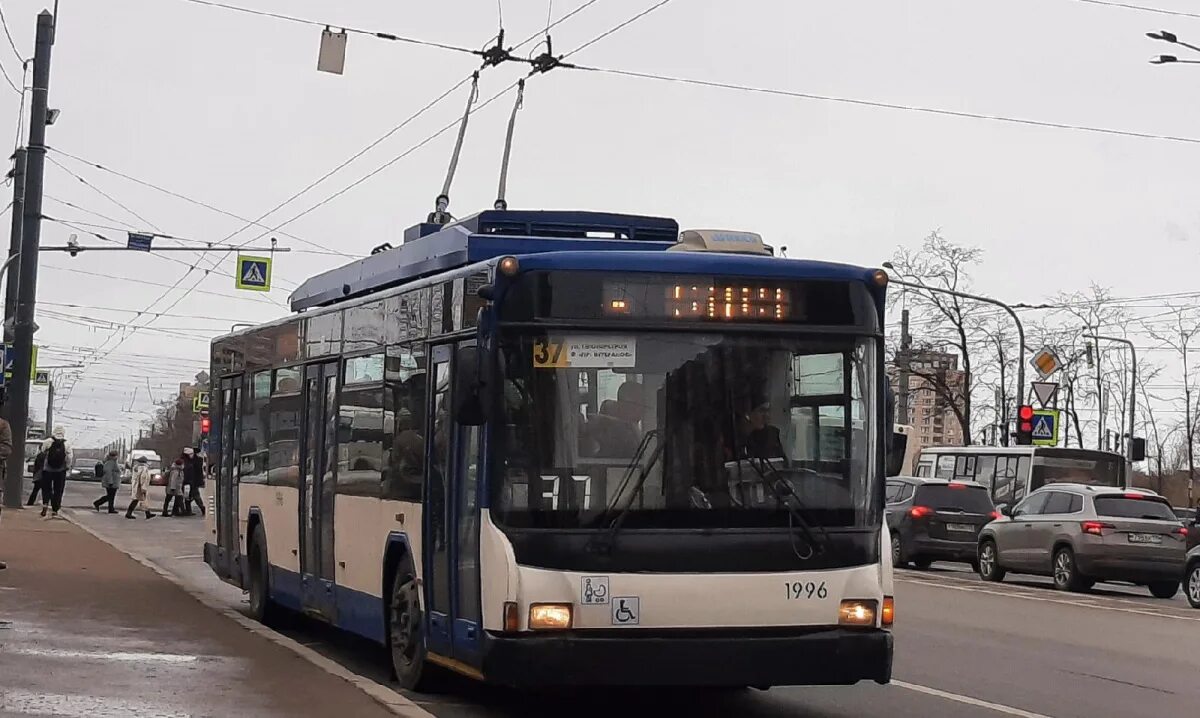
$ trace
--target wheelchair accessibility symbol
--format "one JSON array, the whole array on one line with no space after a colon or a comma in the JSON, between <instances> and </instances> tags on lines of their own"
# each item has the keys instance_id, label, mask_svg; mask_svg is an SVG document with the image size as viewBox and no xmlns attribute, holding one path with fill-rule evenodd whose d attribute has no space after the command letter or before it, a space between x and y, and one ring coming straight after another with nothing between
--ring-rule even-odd
<instances>
[{"instance_id":1,"label":"wheelchair accessibility symbol","mask_svg":"<svg viewBox=\"0 0 1200 718\"><path fill-rule=\"evenodd\" d=\"M612 625L638 625L640 613L640 601L639 597L614 597L612 600Z\"/></svg>"},{"instance_id":2,"label":"wheelchair accessibility symbol","mask_svg":"<svg viewBox=\"0 0 1200 718\"><path fill-rule=\"evenodd\" d=\"M581 588L580 603L583 605L600 605L609 603L609 576L584 576L581 580Z\"/></svg>"}]
</instances>

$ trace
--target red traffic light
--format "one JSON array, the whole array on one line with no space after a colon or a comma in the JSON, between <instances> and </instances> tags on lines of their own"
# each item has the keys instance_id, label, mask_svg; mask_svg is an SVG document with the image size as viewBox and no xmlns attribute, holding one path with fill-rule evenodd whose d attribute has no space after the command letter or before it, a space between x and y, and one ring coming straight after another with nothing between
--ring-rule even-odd
<instances>
[{"instance_id":1,"label":"red traffic light","mask_svg":"<svg viewBox=\"0 0 1200 718\"><path fill-rule=\"evenodd\" d=\"M206 435L210 432L211 426L211 419L207 416L202 416L200 419L200 431L202 435Z\"/></svg>"},{"instance_id":2,"label":"red traffic light","mask_svg":"<svg viewBox=\"0 0 1200 718\"><path fill-rule=\"evenodd\" d=\"M1034 415L1034 410L1032 406L1026 405L1021 405L1018 410L1018 418L1023 422L1027 422L1031 421Z\"/></svg>"}]
</instances>

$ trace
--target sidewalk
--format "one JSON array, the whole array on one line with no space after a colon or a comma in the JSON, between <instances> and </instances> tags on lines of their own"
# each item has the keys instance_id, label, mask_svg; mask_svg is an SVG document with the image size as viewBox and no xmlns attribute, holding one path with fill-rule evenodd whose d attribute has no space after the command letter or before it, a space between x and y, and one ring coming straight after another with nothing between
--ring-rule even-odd
<instances>
[{"instance_id":1,"label":"sidewalk","mask_svg":"<svg viewBox=\"0 0 1200 718\"><path fill-rule=\"evenodd\" d=\"M42 520L34 510L5 510L0 525L0 551L10 567L0 573L0 716L122 716L185 718L240 716L389 716L393 715L355 687L321 670L298 655L247 630L226 617L206 607L164 578L65 520Z\"/></svg>"}]
</instances>

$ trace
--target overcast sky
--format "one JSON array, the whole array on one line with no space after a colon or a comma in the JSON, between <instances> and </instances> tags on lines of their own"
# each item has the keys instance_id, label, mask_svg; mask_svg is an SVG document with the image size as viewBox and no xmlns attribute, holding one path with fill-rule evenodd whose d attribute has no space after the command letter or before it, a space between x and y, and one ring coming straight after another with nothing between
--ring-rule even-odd
<instances>
[{"instance_id":1,"label":"overcast sky","mask_svg":"<svg viewBox=\"0 0 1200 718\"><path fill-rule=\"evenodd\" d=\"M986 249L976 289L1014 301L1031 301L1096 282L1126 296L1194 290L1200 225L1196 180L1200 143L1133 138L683 85L561 69L530 80L518 124L508 189L512 207L593 209L674 216L682 226L751 229L797 256L875 265L939 227L948 239ZM468 75L478 64L473 56L351 34L343 77L315 71L320 28L173 0L62 0L49 96L62 115L49 132L49 145L242 216L255 218L332 168ZM848 98L1200 139L1200 67L1149 65L1146 58L1166 50L1142 35L1161 26L1200 41L1200 21L1071 0L780 2L675 0L570 59L585 64ZM114 253L43 257L38 293L43 366L77 362L80 347L112 352L63 383L58 415L79 445L98 444L134 430L152 406L206 366L207 337L226 331L234 321L260 321L281 315L294 284L342 259L296 252L276 260L275 289L267 296L235 291L230 261L206 277L194 265L210 266L220 255ZM274 234L285 247L313 249L282 232L352 255L391 241L432 209L453 144L452 131ZM52 163L46 170L46 215L211 241L221 240L244 224L53 153L52 157L145 219L139 219ZM497 30L497 3L487 0L403 3L372 0L232 0L236 4L356 28L479 47ZM491 206L511 94L473 115L451 199L458 216ZM354 163L266 220L272 227L319 202L427 137L462 113L464 87ZM654 4L654 0L600 0L552 30L555 52L568 51ZM504 0L504 23L510 40L520 41L545 25L547 4L541 0ZM31 57L35 15L46 3L9 0L2 6L20 54ZM511 63L482 73L483 100L515 81L526 68ZM0 84L0 137L16 135L18 95ZM136 315L187 272L186 279L152 308L172 313L131 334ZM59 245L75 232L82 243L100 242L76 230L46 222L42 241ZM0 64L17 81L18 58L0 41ZM1145 0L1170 11L1189 8L1182 0ZM556 1L556 19L585 1ZM120 231L95 230L122 241Z\"/></svg>"}]
</instances>

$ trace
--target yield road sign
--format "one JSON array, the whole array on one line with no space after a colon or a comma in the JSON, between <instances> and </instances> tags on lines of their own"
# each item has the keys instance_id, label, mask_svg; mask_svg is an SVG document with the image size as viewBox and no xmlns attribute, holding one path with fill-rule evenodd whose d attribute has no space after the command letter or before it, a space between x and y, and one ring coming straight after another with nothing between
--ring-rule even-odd
<instances>
[{"instance_id":1,"label":"yield road sign","mask_svg":"<svg viewBox=\"0 0 1200 718\"><path fill-rule=\"evenodd\" d=\"M1057 445L1059 433L1059 411L1051 409L1035 410L1032 422L1032 440L1034 445L1053 446Z\"/></svg>"},{"instance_id":2,"label":"yield road sign","mask_svg":"<svg viewBox=\"0 0 1200 718\"><path fill-rule=\"evenodd\" d=\"M1055 353L1048 348L1044 348L1034 355L1030 362L1031 366L1037 371L1040 377L1044 379L1052 374L1061 367L1061 363Z\"/></svg>"},{"instance_id":3,"label":"yield road sign","mask_svg":"<svg viewBox=\"0 0 1200 718\"><path fill-rule=\"evenodd\" d=\"M1046 408L1055 401L1059 387L1058 383L1046 382L1032 382L1031 385L1036 398L1037 398L1041 407Z\"/></svg>"},{"instance_id":4,"label":"yield road sign","mask_svg":"<svg viewBox=\"0 0 1200 718\"><path fill-rule=\"evenodd\" d=\"M257 291L270 291L271 258L238 255L237 272L235 276L236 288Z\"/></svg>"}]
</instances>

